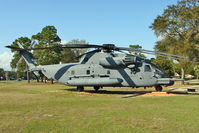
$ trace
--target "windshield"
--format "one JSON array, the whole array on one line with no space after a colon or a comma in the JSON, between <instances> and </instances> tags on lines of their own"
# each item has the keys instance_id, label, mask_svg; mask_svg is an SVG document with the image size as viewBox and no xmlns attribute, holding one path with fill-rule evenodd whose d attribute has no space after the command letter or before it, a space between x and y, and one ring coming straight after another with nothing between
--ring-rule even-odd
<instances>
[{"instance_id":1,"label":"windshield","mask_svg":"<svg viewBox=\"0 0 199 133\"><path fill-rule=\"evenodd\" d=\"M159 78L162 78L166 76L164 72L163 71L159 69L157 65L153 63L150 63L153 70L155 70L155 76Z\"/></svg>"}]
</instances>

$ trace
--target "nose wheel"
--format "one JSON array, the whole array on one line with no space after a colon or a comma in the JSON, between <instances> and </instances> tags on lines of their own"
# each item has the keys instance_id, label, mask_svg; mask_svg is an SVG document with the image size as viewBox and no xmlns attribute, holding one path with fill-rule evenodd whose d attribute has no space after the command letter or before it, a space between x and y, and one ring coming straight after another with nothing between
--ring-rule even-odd
<instances>
[{"instance_id":1,"label":"nose wheel","mask_svg":"<svg viewBox=\"0 0 199 133\"><path fill-rule=\"evenodd\" d=\"M156 85L158 86L155 86L156 91L161 92L163 88L162 87L161 85Z\"/></svg>"},{"instance_id":2,"label":"nose wheel","mask_svg":"<svg viewBox=\"0 0 199 133\"><path fill-rule=\"evenodd\" d=\"M77 86L77 91L81 92L84 91L84 87L82 86Z\"/></svg>"}]
</instances>

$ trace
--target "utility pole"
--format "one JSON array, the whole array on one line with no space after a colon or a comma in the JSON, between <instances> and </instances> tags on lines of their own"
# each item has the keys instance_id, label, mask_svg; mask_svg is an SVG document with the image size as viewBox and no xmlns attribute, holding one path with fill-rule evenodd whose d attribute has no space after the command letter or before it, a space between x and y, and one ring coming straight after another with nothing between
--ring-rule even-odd
<instances>
[{"instance_id":1,"label":"utility pole","mask_svg":"<svg viewBox=\"0 0 199 133\"><path fill-rule=\"evenodd\" d=\"M8 72L5 72L5 77L7 81L8 79Z\"/></svg>"}]
</instances>

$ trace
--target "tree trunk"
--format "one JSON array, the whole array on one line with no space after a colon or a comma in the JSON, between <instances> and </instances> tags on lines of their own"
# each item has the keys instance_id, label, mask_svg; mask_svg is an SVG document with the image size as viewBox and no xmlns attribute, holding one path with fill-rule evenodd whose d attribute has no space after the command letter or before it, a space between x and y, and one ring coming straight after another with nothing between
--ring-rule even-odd
<instances>
[{"instance_id":1,"label":"tree trunk","mask_svg":"<svg viewBox=\"0 0 199 133\"><path fill-rule=\"evenodd\" d=\"M181 68L181 79L185 79L185 73L184 68ZM181 84L184 85L184 80L182 80Z\"/></svg>"}]
</instances>

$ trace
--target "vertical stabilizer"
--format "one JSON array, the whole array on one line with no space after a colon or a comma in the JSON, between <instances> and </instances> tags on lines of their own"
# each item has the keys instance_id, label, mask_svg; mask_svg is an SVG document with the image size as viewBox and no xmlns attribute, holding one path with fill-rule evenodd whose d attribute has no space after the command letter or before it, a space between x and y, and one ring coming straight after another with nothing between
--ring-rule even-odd
<instances>
[{"instance_id":1,"label":"vertical stabilizer","mask_svg":"<svg viewBox=\"0 0 199 133\"><path fill-rule=\"evenodd\" d=\"M35 63L34 62L30 57L31 56L29 56L27 51L23 50L24 51L20 51L20 53L23 58L27 64L30 70L35 67Z\"/></svg>"},{"instance_id":2,"label":"vertical stabilizer","mask_svg":"<svg viewBox=\"0 0 199 133\"><path fill-rule=\"evenodd\" d=\"M22 45L18 42L17 41L18 46L22 49L24 50L21 50L20 53L23 58L27 64L30 70L35 67L35 64L33 60L32 60L28 54L28 51L25 50L24 49Z\"/></svg>"}]
</instances>

